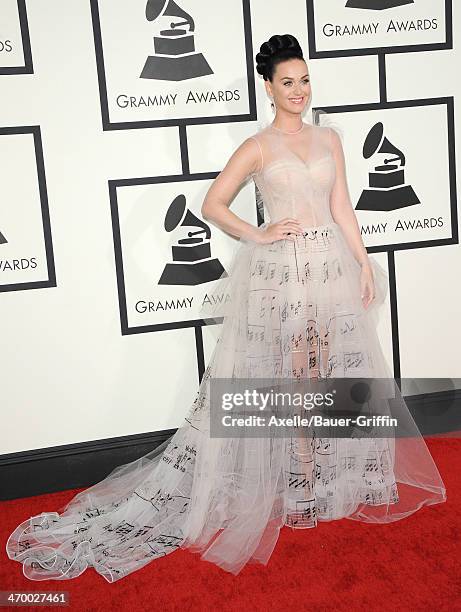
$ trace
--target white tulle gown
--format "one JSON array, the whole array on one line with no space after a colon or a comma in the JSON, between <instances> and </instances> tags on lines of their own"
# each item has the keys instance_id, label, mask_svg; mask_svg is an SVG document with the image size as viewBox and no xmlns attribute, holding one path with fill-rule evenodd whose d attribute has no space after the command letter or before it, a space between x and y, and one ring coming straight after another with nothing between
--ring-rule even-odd
<instances>
[{"instance_id":1,"label":"white tulle gown","mask_svg":"<svg viewBox=\"0 0 461 612\"><path fill-rule=\"evenodd\" d=\"M116 468L102 481L76 495L61 511L45 511L20 523L7 540L7 556L23 564L23 573L32 580L74 579L91 566L111 583L180 547L191 550L235 575L248 562L268 563L281 527L314 528L318 522L345 518L372 523L389 523L406 517L425 505L440 503L446 500L445 486L424 441L404 402L399 403L400 427L407 432L403 437L345 439L311 437L221 438L210 437L209 379L213 377L265 378L392 377L384 359L376 333L377 316L386 294L387 275L372 257L377 299L365 310L360 295L360 267L353 256L340 226L333 221L332 207L350 206L341 139L333 128L304 122L300 132L288 134L269 124L251 136L260 151L261 167L248 178L255 181L259 194L258 201L271 221L295 216L306 231L293 242L287 239L268 244L240 241L227 277L219 280L219 291L231 297L212 309L203 308L203 317L224 317L219 338L190 411L175 434L155 450L133 462Z\"/></svg>"}]
</instances>

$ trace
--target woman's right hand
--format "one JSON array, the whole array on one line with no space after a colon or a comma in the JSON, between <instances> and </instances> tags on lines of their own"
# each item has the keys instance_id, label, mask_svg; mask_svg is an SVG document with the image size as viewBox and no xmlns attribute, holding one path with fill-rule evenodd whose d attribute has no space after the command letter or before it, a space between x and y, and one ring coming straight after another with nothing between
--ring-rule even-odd
<instances>
[{"instance_id":1,"label":"woman's right hand","mask_svg":"<svg viewBox=\"0 0 461 612\"><path fill-rule=\"evenodd\" d=\"M267 244L278 240L287 239L292 241L296 240L296 236L303 233L302 227L298 220L291 218L285 218L277 222L270 223L265 229L261 231L258 237L258 244Z\"/></svg>"}]
</instances>

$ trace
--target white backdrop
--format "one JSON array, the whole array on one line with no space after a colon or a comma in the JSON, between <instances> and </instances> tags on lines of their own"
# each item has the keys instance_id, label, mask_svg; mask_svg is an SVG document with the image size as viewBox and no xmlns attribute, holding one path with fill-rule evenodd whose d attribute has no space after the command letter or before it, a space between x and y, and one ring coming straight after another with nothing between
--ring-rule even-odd
<instances>
[{"instance_id":1,"label":"white backdrop","mask_svg":"<svg viewBox=\"0 0 461 612\"><path fill-rule=\"evenodd\" d=\"M187 194L188 207L198 216L204 190L213 178L205 174L219 172L234 149L272 115L261 78L254 71L254 56L262 42L275 33L292 33L299 39L310 67L314 107L327 108L380 102L380 87L377 54L324 56L328 41L316 36L318 58L309 59L309 49L313 50L312 30L309 46L308 11L320 3L295 0L282 4L274 0L218 2L186 0L176 4L195 17L195 50L204 52L213 68L212 83L206 85L206 76L154 86L181 93L191 88L233 91L228 100L125 110L115 107L116 92L138 96L154 82L138 79L145 57L153 52L151 27L143 18L145 3L132 0L111 13L111 2L100 2L99 22L89 0L38 0L23 2L0 0L0 159L1 163L0 230L7 242L0 244L1 421L0 454L178 427L194 399L199 379L195 327L161 328L179 318L133 317L129 301L126 327L122 325L120 282L124 279L128 294L145 295L147 284L133 287L134 277L129 272L132 252L125 250L125 280L115 261L114 209L122 225L135 211L139 235L154 229L140 213L140 202L152 202L161 227L166 208L160 206L170 183L159 177L178 176L174 187ZM457 243L396 250L395 257L401 376L406 377L461 377L459 307L461 295L456 273L461 267L461 248ZM405 52L385 54L385 81L388 102L454 97L455 127L461 124L461 84L457 76L460 63L461 8L457 2L453 8L453 48L408 48ZM440 115L420 112L419 127L405 150L419 152L418 163L407 163L407 173L414 183L432 173L437 180L426 182L433 189L426 205L433 213L450 211L447 159L434 144L434 136L442 132L441 143L460 143L459 127L449 135ZM141 259L157 273L171 256L162 233L157 240L145 240ZM388 35L389 45L438 44L439 31ZM233 210L254 222L254 193L248 184L234 201ZM237 242L212 228L215 250L225 267ZM379 333L390 365L393 357L390 304L380 323ZM439 2L417 2L391 10L407 19L411 11L441 15ZM390 19L390 12L350 8L350 22ZM361 168L346 155L353 198L366 181ZM335 16L344 20L345 0L321 0L331 10L320 20ZM347 154L355 146L347 116L340 112ZM95 22L100 24L107 97L101 91L101 59ZM214 334L207 327L203 328L205 362L214 346ZM331 49L354 49L358 44L344 39L331 42ZM140 59L137 73L122 81L137 52ZM257 116L252 113L251 88L256 94ZM386 252L372 254L386 268ZM110 200L109 180L117 189L117 199ZM193 313L180 312L180 321L194 320ZM135 7L138 12L139 31L133 31ZM205 287L187 288L197 297ZM190 174L203 174L200 180L190 180ZM17 15L23 18L22 39ZM449 237L456 228L444 226ZM129 6L131 21L122 13ZM124 185L123 180L136 179L134 184ZM23 52L30 39L30 54ZM361 37L367 49L373 44Z\"/></svg>"}]
</instances>

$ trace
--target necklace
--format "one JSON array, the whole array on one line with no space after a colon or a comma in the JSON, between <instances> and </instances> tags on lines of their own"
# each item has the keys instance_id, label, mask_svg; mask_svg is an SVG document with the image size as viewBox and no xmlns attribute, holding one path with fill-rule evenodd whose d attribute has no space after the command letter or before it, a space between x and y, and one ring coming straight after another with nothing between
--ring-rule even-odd
<instances>
[{"instance_id":1,"label":"necklace","mask_svg":"<svg viewBox=\"0 0 461 612\"><path fill-rule=\"evenodd\" d=\"M290 132L278 128L272 124L271 125L272 128L281 132L285 134L296 134L302 131L305 126L305 124L303 121L302 124L300 128L298 130Z\"/></svg>"}]
</instances>

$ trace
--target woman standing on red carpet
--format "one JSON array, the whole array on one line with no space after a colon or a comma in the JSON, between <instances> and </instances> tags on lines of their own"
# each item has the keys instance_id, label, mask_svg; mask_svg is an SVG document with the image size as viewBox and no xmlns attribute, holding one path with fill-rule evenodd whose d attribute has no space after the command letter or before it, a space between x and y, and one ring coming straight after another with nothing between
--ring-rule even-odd
<instances>
[{"instance_id":1,"label":"woman standing on red carpet","mask_svg":"<svg viewBox=\"0 0 461 612\"><path fill-rule=\"evenodd\" d=\"M8 557L23 564L24 575L33 580L76 578L90 565L111 583L182 546L236 575L247 562L268 563L281 527L314 528L319 522L344 518L372 523L388 523L404 518L425 505L446 501L445 487L427 447L402 397L392 409L386 395L379 405L368 402L369 417L398 417L398 426L388 428L384 435L366 435L364 430L357 436L318 435L316 428L298 428L280 436L271 431L261 436L241 435L236 427L231 438L210 435L210 420L220 417L220 405L210 403L210 382L215 378L293 380L309 385L329 380L393 378L386 364L376 332L376 315L385 298L387 277L375 261L368 257L348 192L342 142L335 129L303 121L302 114L311 102L310 74L299 43L293 35L273 35L256 54L256 70L262 76L275 113L273 121L243 141L210 187L202 207L202 215L241 240L227 277L220 280L219 289L231 297L209 314L224 317L220 335L191 409L176 433L157 449L131 463L116 468L105 479L75 496L60 512L47 511L21 522L7 541ZM257 228L228 209L236 192L245 180L253 180L258 189L257 205L269 220Z\"/></svg>"}]
</instances>

